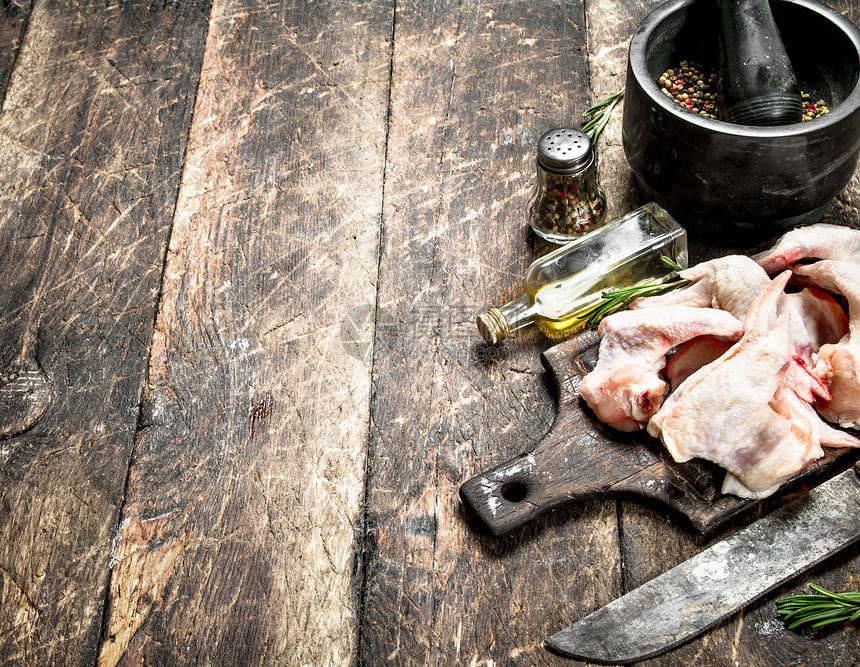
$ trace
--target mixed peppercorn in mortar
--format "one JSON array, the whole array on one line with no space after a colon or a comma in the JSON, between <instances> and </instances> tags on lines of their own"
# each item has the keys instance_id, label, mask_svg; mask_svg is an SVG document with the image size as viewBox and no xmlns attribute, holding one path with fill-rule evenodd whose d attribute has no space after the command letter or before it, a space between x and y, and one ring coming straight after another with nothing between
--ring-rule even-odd
<instances>
[{"instance_id":1,"label":"mixed peppercorn in mortar","mask_svg":"<svg viewBox=\"0 0 860 667\"><path fill-rule=\"evenodd\" d=\"M721 118L721 110L718 88L719 80L715 71L705 68L697 62L683 60L677 68L670 68L658 77L657 82L663 92L681 106L691 112L713 119ZM803 110L802 121L807 121L827 113L829 109L821 98L813 103L809 94L801 91L802 108Z\"/></svg>"},{"instance_id":2,"label":"mixed peppercorn in mortar","mask_svg":"<svg viewBox=\"0 0 860 667\"><path fill-rule=\"evenodd\" d=\"M717 76L714 71L704 72L700 65L686 61L681 61L680 67L667 70L656 80L662 91L680 105L690 111L713 119L717 119Z\"/></svg>"}]
</instances>

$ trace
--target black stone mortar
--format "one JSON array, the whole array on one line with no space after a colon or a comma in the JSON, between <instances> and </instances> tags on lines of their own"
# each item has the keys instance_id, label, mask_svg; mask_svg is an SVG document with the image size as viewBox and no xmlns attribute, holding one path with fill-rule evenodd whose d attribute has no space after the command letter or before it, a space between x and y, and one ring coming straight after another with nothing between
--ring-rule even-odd
<instances>
[{"instance_id":1,"label":"black stone mortar","mask_svg":"<svg viewBox=\"0 0 860 667\"><path fill-rule=\"evenodd\" d=\"M717 3L698 0L671 0L647 16L634 33L630 44L623 116L623 139L625 154L643 194L666 208L695 238L724 246L749 247L794 227L819 221L833 198L846 186L854 173L860 154L860 31L842 15L813 0L771 0L772 11L801 88L814 100L823 99L831 111L810 121L775 127L738 125L699 116L682 108L661 91L655 79L682 60L691 60L717 68L719 21Z\"/></svg>"}]
</instances>

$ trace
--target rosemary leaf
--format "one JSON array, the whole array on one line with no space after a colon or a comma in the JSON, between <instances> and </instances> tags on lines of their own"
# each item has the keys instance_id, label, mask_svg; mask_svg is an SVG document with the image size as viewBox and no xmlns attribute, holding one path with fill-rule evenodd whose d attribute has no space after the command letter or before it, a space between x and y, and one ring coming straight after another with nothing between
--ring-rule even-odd
<instances>
[{"instance_id":1,"label":"rosemary leaf","mask_svg":"<svg viewBox=\"0 0 860 667\"><path fill-rule=\"evenodd\" d=\"M809 585L818 594L791 596L778 600L776 604L778 614L782 616L789 629L793 629L805 626L816 629L835 623L849 621L853 622L860 618L860 592L834 593L814 584Z\"/></svg>"},{"instance_id":2,"label":"rosemary leaf","mask_svg":"<svg viewBox=\"0 0 860 667\"><path fill-rule=\"evenodd\" d=\"M624 93L624 87L621 90L601 100L585 111L582 115L583 117L587 117L591 115L620 98Z\"/></svg>"},{"instance_id":3,"label":"rosemary leaf","mask_svg":"<svg viewBox=\"0 0 860 667\"><path fill-rule=\"evenodd\" d=\"M660 259L663 264L677 272L683 271L685 269L681 266L670 257L669 256L661 255Z\"/></svg>"},{"instance_id":4,"label":"rosemary leaf","mask_svg":"<svg viewBox=\"0 0 860 667\"><path fill-rule=\"evenodd\" d=\"M789 626L789 630L808 624L813 630L833 623L844 622L851 615L845 613L844 609L835 609L828 611L823 611L818 613L805 615L799 618Z\"/></svg>"},{"instance_id":5,"label":"rosemary leaf","mask_svg":"<svg viewBox=\"0 0 860 667\"><path fill-rule=\"evenodd\" d=\"M584 118L592 116L590 120L582 127L582 131L589 136L593 144L596 143L598 137L608 122L613 109L624 94L624 87L621 90L599 101L593 105L582 114Z\"/></svg>"},{"instance_id":6,"label":"rosemary leaf","mask_svg":"<svg viewBox=\"0 0 860 667\"><path fill-rule=\"evenodd\" d=\"M582 315L586 327L590 328L598 324L600 320L609 315L626 307L637 298L655 295L688 284L687 280L677 279L677 274L672 273L661 279L650 281L627 287L603 291L601 300ZM680 269L682 268L670 260L671 264Z\"/></svg>"},{"instance_id":7,"label":"rosemary leaf","mask_svg":"<svg viewBox=\"0 0 860 667\"><path fill-rule=\"evenodd\" d=\"M831 592L815 584L810 584L810 587L821 595L825 596L837 602L845 604L850 604L851 599L860 601L860 593L855 593L849 592L840 594Z\"/></svg>"}]
</instances>

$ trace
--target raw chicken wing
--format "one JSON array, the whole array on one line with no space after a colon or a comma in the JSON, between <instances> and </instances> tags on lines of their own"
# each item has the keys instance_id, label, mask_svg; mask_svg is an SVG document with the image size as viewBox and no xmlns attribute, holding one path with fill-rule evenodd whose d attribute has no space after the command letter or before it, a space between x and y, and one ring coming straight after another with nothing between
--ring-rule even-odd
<instances>
[{"instance_id":1,"label":"raw chicken wing","mask_svg":"<svg viewBox=\"0 0 860 667\"><path fill-rule=\"evenodd\" d=\"M609 316L600 323L598 330L601 337L598 362L594 370L583 378L579 392L601 421L621 431L633 431L643 428L669 391L669 386L659 375L666 363L666 354L677 345L699 336L710 335L730 341L737 341L743 333L742 323L727 312L708 308L692 308L684 306L672 306L667 308L619 312Z\"/></svg>"},{"instance_id":2,"label":"raw chicken wing","mask_svg":"<svg viewBox=\"0 0 860 667\"><path fill-rule=\"evenodd\" d=\"M668 359L665 371L665 375L672 389L676 389L680 384L696 371L717 359L730 348L729 344L718 340L710 336L702 336L689 341L681 345Z\"/></svg>"},{"instance_id":3,"label":"raw chicken wing","mask_svg":"<svg viewBox=\"0 0 860 667\"><path fill-rule=\"evenodd\" d=\"M637 299L630 305L631 309L647 308L670 305L682 305L694 307L711 307L725 310L741 320L745 317L750 305L771 282L767 274L752 258L740 255L730 255L701 263L679 272L681 278L688 280L690 284L665 294Z\"/></svg>"},{"instance_id":4,"label":"raw chicken wing","mask_svg":"<svg viewBox=\"0 0 860 667\"><path fill-rule=\"evenodd\" d=\"M669 305L680 305L718 308L727 311L740 320L745 318L751 305L771 283L766 271L752 259L742 255L730 255L701 263L680 272L679 276L691 282L687 286L665 294L638 299L631 304L632 309L652 308ZM796 363L789 368L786 381L806 400L812 402L817 395L829 398L821 382L811 373L813 345L800 313L796 312L796 306L807 306L800 297L789 299L787 295L780 295L778 302L779 313L791 313L790 322L792 353Z\"/></svg>"},{"instance_id":5,"label":"raw chicken wing","mask_svg":"<svg viewBox=\"0 0 860 667\"><path fill-rule=\"evenodd\" d=\"M860 447L860 440L845 432L833 428L824 422L810 404L799 398L796 393L783 386L778 391L770 405L778 412L790 419L792 423L792 427L801 438L811 438L817 441L820 446L835 447ZM722 492L742 496L749 496L749 491L733 473L727 473L722 488Z\"/></svg>"},{"instance_id":6,"label":"raw chicken wing","mask_svg":"<svg viewBox=\"0 0 860 667\"><path fill-rule=\"evenodd\" d=\"M697 457L715 462L731 472L727 488L737 495L760 498L770 495L785 481L823 453L812 428L798 428L793 419L771 405L780 392L793 391L783 383L786 373L792 364L790 314L778 315L778 304L791 272L785 272L772 282L751 306L744 323L745 332L741 340L717 360L691 375L664 403L648 424L648 433L661 438L675 460L681 462Z\"/></svg>"},{"instance_id":7,"label":"raw chicken wing","mask_svg":"<svg viewBox=\"0 0 860 667\"><path fill-rule=\"evenodd\" d=\"M767 273L772 274L791 266L803 259L820 259L846 261L860 263L860 230L824 223L820 223L790 231L783 235L770 250L756 256L755 260L762 266Z\"/></svg>"},{"instance_id":8,"label":"raw chicken wing","mask_svg":"<svg viewBox=\"0 0 860 667\"><path fill-rule=\"evenodd\" d=\"M821 346L827 343L837 343L848 331L848 318L840 305L827 293L814 288L804 288L801 292L787 293L785 297L800 317L808 333L813 352L817 353Z\"/></svg>"},{"instance_id":9,"label":"raw chicken wing","mask_svg":"<svg viewBox=\"0 0 860 667\"><path fill-rule=\"evenodd\" d=\"M817 375L823 379L831 394L831 400L819 400L816 407L825 419L847 427L860 428L860 264L836 261L820 261L810 265L799 265L793 268L796 273L809 279L822 288L843 294L848 303L849 331L838 343L822 345L814 369Z\"/></svg>"}]
</instances>

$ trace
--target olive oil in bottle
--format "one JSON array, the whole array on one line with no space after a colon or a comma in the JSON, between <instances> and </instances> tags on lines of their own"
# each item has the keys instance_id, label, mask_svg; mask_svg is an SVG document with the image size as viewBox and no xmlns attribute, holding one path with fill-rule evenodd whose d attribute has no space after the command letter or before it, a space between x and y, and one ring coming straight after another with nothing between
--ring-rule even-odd
<instances>
[{"instance_id":1,"label":"olive oil in bottle","mask_svg":"<svg viewBox=\"0 0 860 667\"><path fill-rule=\"evenodd\" d=\"M500 307L493 307L477 316L476 323L486 343L494 344L522 327L535 323L548 335L570 335L586 328L592 320L590 315L603 298L604 291L630 287L649 281L669 280L673 273L661 257L682 268L687 267L687 244L685 231L665 210L655 203L650 203L536 260L526 272L524 295Z\"/></svg>"}]
</instances>

